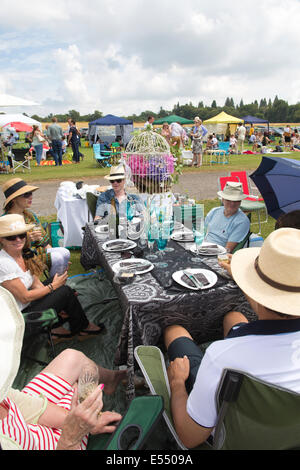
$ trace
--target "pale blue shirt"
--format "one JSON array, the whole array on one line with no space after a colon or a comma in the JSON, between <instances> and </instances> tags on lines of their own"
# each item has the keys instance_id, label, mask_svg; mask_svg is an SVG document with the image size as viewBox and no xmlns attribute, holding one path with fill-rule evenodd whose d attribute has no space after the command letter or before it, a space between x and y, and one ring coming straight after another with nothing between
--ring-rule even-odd
<instances>
[{"instance_id":1,"label":"pale blue shirt","mask_svg":"<svg viewBox=\"0 0 300 470\"><path fill-rule=\"evenodd\" d=\"M239 209L232 217L225 217L224 212L224 206L220 206L212 209L206 216L205 223L209 225L209 232L206 238L206 241L226 247L227 242L232 242L239 243L245 238L249 231L250 227L250 222L247 216Z\"/></svg>"}]
</instances>

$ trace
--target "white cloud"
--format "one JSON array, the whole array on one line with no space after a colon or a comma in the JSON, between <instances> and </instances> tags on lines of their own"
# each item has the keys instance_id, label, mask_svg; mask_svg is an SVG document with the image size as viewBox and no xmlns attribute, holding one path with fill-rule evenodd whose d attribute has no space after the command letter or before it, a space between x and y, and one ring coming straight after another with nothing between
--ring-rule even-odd
<instances>
[{"instance_id":1,"label":"white cloud","mask_svg":"<svg viewBox=\"0 0 300 470\"><path fill-rule=\"evenodd\" d=\"M273 98L277 95L293 104L300 100L298 51L300 44L298 26L300 19L300 2L296 0L254 0L242 8L240 3L235 0L220 1L176 0L129 0L122 2L115 0L91 0L84 2L77 0L40 0L15 1L2 0L0 20L0 63L1 69L0 90L44 103L43 107L33 111L46 114L66 111L73 108L83 112L91 112L97 108L105 113L113 112L123 115L140 112L146 109L159 110L160 105L169 110L178 102L183 103L190 101L196 105L200 100L209 105L214 98L222 106L227 96L233 97L236 103L242 98L244 103L266 97Z\"/></svg>"}]
</instances>

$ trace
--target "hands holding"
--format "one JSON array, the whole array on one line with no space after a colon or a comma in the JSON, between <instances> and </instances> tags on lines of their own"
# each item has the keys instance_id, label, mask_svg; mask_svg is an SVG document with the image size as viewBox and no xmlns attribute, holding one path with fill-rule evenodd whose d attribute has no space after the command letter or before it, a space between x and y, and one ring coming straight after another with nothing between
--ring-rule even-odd
<instances>
[{"instance_id":1,"label":"hands holding","mask_svg":"<svg viewBox=\"0 0 300 470\"><path fill-rule=\"evenodd\" d=\"M99 385L82 403L78 404L78 392L76 386L72 400L71 409L65 420L60 439L58 443L57 450L74 450L79 449L80 444L83 437L88 434L97 434L114 432L116 428L116 424L120 421L122 417L119 413L113 412L101 412L103 406L101 385Z\"/></svg>"},{"instance_id":2,"label":"hands holding","mask_svg":"<svg viewBox=\"0 0 300 470\"><path fill-rule=\"evenodd\" d=\"M231 267L230 263L231 265L232 254L229 253L227 254L228 258L228 262L220 261L218 261L218 263L223 269L227 271L228 274L232 277Z\"/></svg>"}]
</instances>

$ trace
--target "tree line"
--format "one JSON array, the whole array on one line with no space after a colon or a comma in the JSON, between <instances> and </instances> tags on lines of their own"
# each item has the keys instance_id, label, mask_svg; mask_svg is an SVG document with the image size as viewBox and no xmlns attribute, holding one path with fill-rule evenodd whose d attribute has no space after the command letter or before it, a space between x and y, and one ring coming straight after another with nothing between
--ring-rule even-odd
<instances>
[{"instance_id":1,"label":"tree line","mask_svg":"<svg viewBox=\"0 0 300 470\"><path fill-rule=\"evenodd\" d=\"M280 99L276 96L273 100L264 98L245 105L242 98L238 104L234 103L233 98L227 97L223 106L218 106L214 99L210 106L205 106L202 101L195 105L191 102L181 105L178 103L173 106L173 109L167 110L161 107L158 113L151 110L146 110L137 115L135 114L121 117L133 120L135 122L145 122L150 115L158 119L173 114L189 119L194 119L195 116L199 116L203 120L209 119L222 111L239 118L247 115L251 115L274 123L279 122L297 123L300 122L300 103L289 105L287 101ZM69 118L73 119L77 122L90 122L103 116L102 112L95 110L93 114L81 115L77 110L71 110L66 114L55 114L59 122L66 122ZM30 117L41 122L49 122L53 116L51 112L48 116L42 117L35 115Z\"/></svg>"}]
</instances>

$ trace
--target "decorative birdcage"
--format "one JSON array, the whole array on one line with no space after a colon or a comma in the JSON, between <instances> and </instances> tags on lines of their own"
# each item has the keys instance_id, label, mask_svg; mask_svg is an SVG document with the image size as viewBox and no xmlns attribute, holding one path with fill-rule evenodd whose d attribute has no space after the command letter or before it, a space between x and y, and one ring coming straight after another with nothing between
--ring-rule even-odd
<instances>
[{"instance_id":1,"label":"decorative birdcage","mask_svg":"<svg viewBox=\"0 0 300 470\"><path fill-rule=\"evenodd\" d=\"M124 156L125 162L130 170L131 176L131 180L140 193L152 194L168 192L170 190L172 182L172 175L175 169L174 158L170 151L170 147L166 139L159 134L150 130L145 130L135 135L128 144Z\"/></svg>"}]
</instances>

